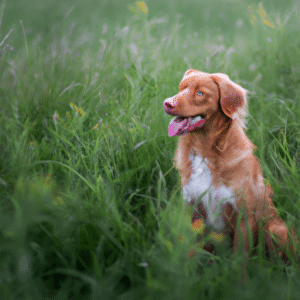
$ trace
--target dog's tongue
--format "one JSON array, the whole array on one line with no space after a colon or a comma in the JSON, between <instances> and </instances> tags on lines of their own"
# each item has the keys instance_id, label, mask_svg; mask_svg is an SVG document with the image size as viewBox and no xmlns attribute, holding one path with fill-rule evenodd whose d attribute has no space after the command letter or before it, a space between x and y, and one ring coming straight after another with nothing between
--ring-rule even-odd
<instances>
[{"instance_id":1,"label":"dog's tongue","mask_svg":"<svg viewBox=\"0 0 300 300\"><path fill-rule=\"evenodd\" d=\"M174 136L183 134L186 131L190 124L189 119L190 118L184 118L176 117L172 119L169 124L168 131L169 136Z\"/></svg>"},{"instance_id":2,"label":"dog's tongue","mask_svg":"<svg viewBox=\"0 0 300 300\"><path fill-rule=\"evenodd\" d=\"M202 127L202 126L205 122L206 121L199 116L198 116L194 118L188 117L189 118L176 117L171 120L169 124L168 131L169 136L171 136L182 135L194 130L194 129Z\"/></svg>"}]
</instances>

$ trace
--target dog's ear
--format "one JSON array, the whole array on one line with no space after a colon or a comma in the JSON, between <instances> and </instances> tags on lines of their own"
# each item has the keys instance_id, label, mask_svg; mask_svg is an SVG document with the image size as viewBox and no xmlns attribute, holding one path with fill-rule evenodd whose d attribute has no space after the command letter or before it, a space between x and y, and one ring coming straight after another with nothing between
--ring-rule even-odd
<instances>
[{"instance_id":1,"label":"dog's ear","mask_svg":"<svg viewBox=\"0 0 300 300\"><path fill-rule=\"evenodd\" d=\"M185 72L181 81L186 77L184 76L187 76L192 73L199 73L199 71L194 69L190 69Z\"/></svg>"},{"instance_id":2,"label":"dog's ear","mask_svg":"<svg viewBox=\"0 0 300 300\"><path fill-rule=\"evenodd\" d=\"M185 76L192 72L198 72L198 71L194 69L190 69L188 70L184 73L184 77Z\"/></svg>"},{"instance_id":3,"label":"dog's ear","mask_svg":"<svg viewBox=\"0 0 300 300\"><path fill-rule=\"evenodd\" d=\"M220 105L222 110L226 115L232 119L237 119L240 123L242 127L245 127L244 121L245 123L244 117L246 114L247 102L246 95L248 91L237 84L231 81L226 74L216 73L211 75L213 80L216 82L219 87L220 95Z\"/></svg>"}]
</instances>

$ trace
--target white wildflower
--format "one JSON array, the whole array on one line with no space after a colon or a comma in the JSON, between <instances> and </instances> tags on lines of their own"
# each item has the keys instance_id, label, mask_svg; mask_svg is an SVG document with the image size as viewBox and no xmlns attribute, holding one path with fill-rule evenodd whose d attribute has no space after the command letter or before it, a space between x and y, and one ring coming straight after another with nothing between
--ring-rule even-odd
<instances>
[{"instance_id":1,"label":"white wildflower","mask_svg":"<svg viewBox=\"0 0 300 300\"><path fill-rule=\"evenodd\" d=\"M122 28L122 33L127 34L129 30L129 26L125 26L127 27Z\"/></svg>"},{"instance_id":2,"label":"white wildflower","mask_svg":"<svg viewBox=\"0 0 300 300\"><path fill-rule=\"evenodd\" d=\"M242 20L240 19L236 22L236 26L239 28L241 28L243 25L244 24Z\"/></svg>"},{"instance_id":3,"label":"white wildflower","mask_svg":"<svg viewBox=\"0 0 300 300\"><path fill-rule=\"evenodd\" d=\"M130 49L132 53L132 54L137 55L138 51L136 45L132 43L131 45L130 43Z\"/></svg>"}]
</instances>

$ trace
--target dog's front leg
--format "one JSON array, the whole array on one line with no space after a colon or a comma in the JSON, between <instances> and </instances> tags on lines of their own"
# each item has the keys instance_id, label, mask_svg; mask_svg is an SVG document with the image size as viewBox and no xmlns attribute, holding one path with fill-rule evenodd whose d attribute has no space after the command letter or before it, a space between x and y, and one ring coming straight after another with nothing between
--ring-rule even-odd
<instances>
[{"instance_id":1,"label":"dog's front leg","mask_svg":"<svg viewBox=\"0 0 300 300\"><path fill-rule=\"evenodd\" d=\"M234 233L233 248L233 249L236 254L239 250L241 246L242 246L244 254L244 261L242 265L242 280L245 281L247 280L247 267L249 255L249 251L251 250L249 246L249 241L252 245L255 227L255 221L254 217L251 217L245 220L245 219L246 218L242 217L241 221L236 223L236 228ZM250 233L250 237L248 233L248 231Z\"/></svg>"},{"instance_id":2,"label":"dog's front leg","mask_svg":"<svg viewBox=\"0 0 300 300\"><path fill-rule=\"evenodd\" d=\"M249 239L249 238L253 239L250 242L252 245L253 241L254 232L255 228L255 221L254 217L248 217L247 221L243 216L240 221L241 222L237 222L236 227L234 234L233 247L234 252L237 253L241 246L242 246L243 251L246 259L246 261L249 255ZM250 238L248 233L248 232L250 233Z\"/></svg>"}]
</instances>

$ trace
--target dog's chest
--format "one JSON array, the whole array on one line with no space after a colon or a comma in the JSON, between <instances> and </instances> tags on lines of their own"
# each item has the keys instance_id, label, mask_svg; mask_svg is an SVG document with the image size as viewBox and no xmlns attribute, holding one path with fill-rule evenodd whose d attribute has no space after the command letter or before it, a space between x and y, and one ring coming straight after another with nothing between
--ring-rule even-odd
<instances>
[{"instance_id":1,"label":"dog's chest","mask_svg":"<svg viewBox=\"0 0 300 300\"><path fill-rule=\"evenodd\" d=\"M225 224L223 218L221 214L222 209L226 203L230 203L236 209L235 199L233 191L229 188L223 185L217 188L212 185L212 177L211 172L207 164L208 160L203 158L199 155L190 154L191 165L192 169L192 173L187 184L183 188L183 197L190 203L193 201L201 201L206 211L207 215L207 219L206 221L208 225L212 225L215 229L220 230L224 228Z\"/></svg>"}]
</instances>

